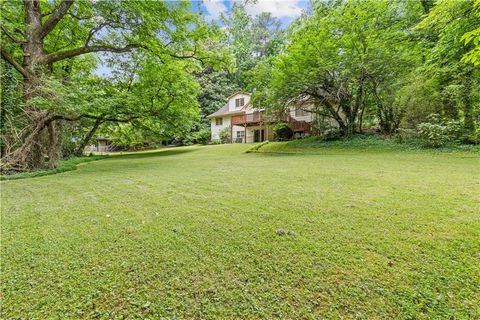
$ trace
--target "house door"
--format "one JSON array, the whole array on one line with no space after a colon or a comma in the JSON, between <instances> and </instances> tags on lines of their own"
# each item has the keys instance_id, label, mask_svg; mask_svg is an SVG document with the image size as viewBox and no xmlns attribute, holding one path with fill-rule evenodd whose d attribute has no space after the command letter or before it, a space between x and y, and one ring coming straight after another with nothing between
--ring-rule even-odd
<instances>
[{"instance_id":1,"label":"house door","mask_svg":"<svg viewBox=\"0 0 480 320\"><path fill-rule=\"evenodd\" d=\"M254 142L259 142L264 141L264 131L263 129L261 130L254 130Z\"/></svg>"}]
</instances>

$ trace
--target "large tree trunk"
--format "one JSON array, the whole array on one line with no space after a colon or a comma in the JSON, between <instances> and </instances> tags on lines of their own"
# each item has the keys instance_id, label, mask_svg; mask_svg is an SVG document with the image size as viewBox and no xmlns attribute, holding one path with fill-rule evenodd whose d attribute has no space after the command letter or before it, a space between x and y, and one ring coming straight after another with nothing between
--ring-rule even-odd
<instances>
[{"instance_id":1,"label":"large tree trunk","mask_svg":"<svg viewBox=\"0 0 480 320\"><path fill-rule=\"evenodd\" d=\"M39 110L29 102L31 99L38 96L39 92L42 72L40 61L44 57L43 44L43 40L39 35L38 31L41 26L41 21L40 2L37 0L24 0L25 22L26 27L25 36L25 41L23 47L23 68L28 71L24 76L24 108L26 127L32 128L26 135L21 147L14 151L14 153L6 159L10 167L15 170L25 170L38 168L44 165L44 147L42 133L46 126L50 124L48 112Z\"/></svg>"},{"instance_id":2,"label":"large tree trunk","mask_svg":"<svg viewBox=\"0 0 480 320\"><path fill-rule=\"evenodd\" d=\"M83 40L84 46L71 49L60 50L56 52L44 52L44 38L50 33L69 11L75 0L61 0L42 22L41 0L24 0L24 32L19 49L23 51L23 60L20 64L5 46L0 46L0 52L3 59L11 64L18 71L22 74L24 82L24 122L25 134L20 139L18 149L6 155L4 160L6 169L21 170L35 169L44 165L45 157L48 153L50 161L50 167L54 166L52 162L59 145L55 126L52 122L56 120L54 115L35 107L31 101L40 94L42 81L52 68L55 62L79 56L87 53L108 51L118 53L127 52L140 46L136 43L128 44L122 47L100 43L93 45L89 43L93 34L101 29L103 23L91 29L87 38ZM44 129L49 125L49 133Z\"/></svg>"},{"instance_id":3,"label":"large tree trunk","mask_svg":"<svg viewBox=\"0 0 480 320\"><path fill-rule=\"evenodd\" d=\"M39 111L35 123L32 124L31 129L23 142L23 144L10 155L7 156L6 159L9 169L17 171L25 171L37 167L39 161L43 161L42 139L41 135L43 131L53 120L49 113L44 111L42 112Z\"/></svg>"},{"instance_id":4,"label":"large tree trunk","mask_svg":"<svg viewBox=\"0 0 480 320\"><path fill-rule=\"evenodd\" d=\"M45 55L43 48L43 38L40 37L39 31L41 27L41 21L40 2L37 0L25 0L24 4L25 12L25 23L26 27L25 38L25 42L23 46L23 68L29 71L29 75L24 75L24 96L26 101L34 97L38 94L38 87L40 80L42 70L39 69L42 67L41 62Z\"/></svg>"},{"instance_id":5,"label":"large tree trunk","mask_svg":"<svg viewBox=\"0 0 480 320\"><path fill-rule=\"evenodd\" d=\"M58 147L55 130L49 112L40 110L31 103L31 99L37 97L40 93L42 78L45 73L46 66L43 61L45 57L43 40L40 4L40 0L24 0L25 26L25 40L22 47L23 51L23 60L22 67L25 71L23 73L24 101L25 127L31 129L26 131L22 145L10 155L8 155L6 161L9 168L15 170L27 170L43 167L46 155L44 151L48 150L50 168L54 166L55 159L54 155ZM46 136L44 129L49 126L50 133Z\"/></svg>"}]
</instances>

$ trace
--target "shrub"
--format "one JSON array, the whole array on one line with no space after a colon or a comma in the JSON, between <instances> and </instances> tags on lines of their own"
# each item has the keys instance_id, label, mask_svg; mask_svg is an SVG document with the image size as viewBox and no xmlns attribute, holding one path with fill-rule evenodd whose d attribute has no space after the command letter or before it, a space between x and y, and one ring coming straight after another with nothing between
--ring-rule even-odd
<instances>
[{"instance_id":1,"label":"shrub","mask_svg":"<svg viewBox=\"0 0 480 320\"><path fill-rule=\"evenodd\" d=\"M480 144L480 128L477 128L471 132L467 130L465 130L460 138L460 142L464 144L469 144L476 145Z\"/></svg>"},{"instance_id":2,"label":"shrub","mask_svg":"<svg viewBox=\"0 0 480 320\"><path fill-rule=\"evenodd\" d=\"M204 128L197 132L193 133L193 140L195 143L202 144L208 144L208 143L210 139L210 129Z\"/></svg>"},{"instance_id":3,"label":"shrub","mask_svg":"<svg viewBox=\"0 0 480 320\"><path fill-rule=\"evenodd\" d=\"M395 103L397 105L403 110L402 126L405 127L414 129L421 123L428 122L428 116L433 113L441 112L442 98L440 91L440 86L437 80L427 78L423 75L419 75L398 91Z\"/></svg>"},{"instance_id":4,"label":"shrub","mask_svg":"<svg viewBox=\"0 0 480 320\"><path fill-rule=\"evenodd\" d=\"M293 132L287 123L278 123L273 126L274 136L275 134L275 139L276 139L280 141L286 141L291 139L293 135Z\"/></svg>"},{"instance_id":5,"label":"shrub","mask_svg":"<svg viewBox=\"0 0 480 320\"><path fill-rule=\"evenodd\" d=\"M231 141L231 130L230 126L223 128L219 133L219 135L221 143L230 143Z\"/></svg>"},{"instance_id":6,"label":"shrub","mask_svg":"<svg viewBox=\"0 0 480 320\"><path fill-rule=\"evenodd\" d=\"M106 158L109 156L99 155L93 155L91 154L87 157L73 157L67 160L63 160L59 161L57 168L53 169L36 170L36 171L16 173L0 175L0 180L14 180L26 178L30 178L37 177L70 171L76 170L78 165L82 163L89 162Z\"/></svg>"},{"instance_id":7,"label":"shrub","mask_svg":"<svg viewBox=\"0 0 480 320\"><path fill-rule=\"evenodd\" d=\"M435 147L440 147L445 145L449 143L456 142L461 134L460 125L457 121L450 120L445 122L440 120L438 115L433 114L428 117L429 122L420 123L417 128L418 128L418 133L420 137L428 146Z\"/></svg>"}]
</instances>

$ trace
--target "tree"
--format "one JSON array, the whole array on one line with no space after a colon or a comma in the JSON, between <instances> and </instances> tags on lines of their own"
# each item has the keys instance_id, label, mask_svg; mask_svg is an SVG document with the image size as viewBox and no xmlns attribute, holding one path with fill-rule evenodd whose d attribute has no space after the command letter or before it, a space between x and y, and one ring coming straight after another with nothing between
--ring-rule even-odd
<instances>
[{"instance_id":1,"label":"tree","mask_svg":"<svg viewBox=\"0 0 480 320\"><path fill-rule=\"evenodd\" d=\"M418 26L418 30L426 34L431 41L427 41L426 61L424 70L430 78L435 78L438 82L443 105L443 114L448 117L460 117L463 121L463 127L468 132L473 132L475 127L475 115L478 111L478 94L480 90L479 71L475 66L475 58L478 47L478 40L476 33L480 25L480 16L478 12L478 4L473 1L438 1Z\"/></svg>"},{"instance_id":2,"label":"tree","mask_svg":"<svg viewBox=\"0 0 480 320\"><path fill-rule=\"evenodd\" d=\"M227 97L234 92L241 89L236 86L235 82L231 81L227 71L223 70L217 71L210 67L208 67L197 73L196 72L196 77L202 89L197 99L200 105L202 123L199 127L210 124L210 121L206 117L210 114L216 111L225 105Z\"/></svg>"},{"instance_id":3,"label":"tree","mask_svg":"<svg viewBox=\"0 0 480 320\"><path fill-rule=\"evenodd\" d=\"M199 92L199 87L192 74L188 72L190 63L186 61L160 61L157 57L147 56L127 60L131 63L124 63L118 66L109 79L104 79L94 76L87 78L79 77L67 84L61 83L55 79L51 79L47 84L43 86L41 94L31 100L36 105L55 114L58 120L71 121L88 120L82 125L90 125L89 129L76 137L78 141L76 153L81 154L92 138L102 125L116 139L125 141L129 139L126 134L136 136L135 142L156 138L163 139L172 137L189 131L194 122L198 119L198 103L196 99Z\"/></svg>"},{"instance_id":4,"label":"tree","mask_svg":"<svg viewBox=\"0 0 480 320\"><path fill-rule=\"evenodd\" d=\"M209 37L209 30L190 9L189 4L183 2L171 3L144 1L139 2L99 1L94 2L67 0L47 2L36 0L25 0L23 6L17 2L2 2L2 41L1 52L2 58L10 64L23 76L24 98L23 112L25 121L22 125L25 133L13 152L3 158L10 169L21 170L36 168L42 165L45 151L52 157L54 156L56 121L62 118L61 114L40 108L32 103L32 99L38 97L42 91L42 83L47 77L61 74L68 60L90 53L101 52L121 53L133 51L148 52L162 60L171 59L194 59L204 62L211 61L208 42L201 42ZM48 142L42 137L48 127Z\"/></svg>"},{"instance_id":5,"label":"tree","mask_svg":"<svg viewBox=\"0 0 480 320\"><path fill-rule=\"evenodd\" d=\"M282 109L289 107L292 103L306 105L315 105L314 109L307 110L323 117L329 117L335 120L344 135L349 135L361 128L361 116L369 107L375 111L380 125L384 132L391 133L398 127L400 115L393 107L396 81L413 65L419 60L415 55L415 49L409 45L406 31L411 24L409 3L394 1L349 1L336 3L318 3L310 17L303 18L300 26L296 26L290 38L290 42L285 51L274 61L270 86L266 94L271 96L264 98L268 105Z\"/></svg>"},{"instance_id":6,"label":"tree","mask_svg":"<svg viewBox=\"0 0 480 320\"><path fill-rule=\"evenodd\" d=\"M472 30L467 32L461 37L464 42L464 45L467 46L473 43L473 48L466 52L462 58L463 62L470 62L477 66L480 65L480 26ZM480 0L475 0L473 9L477 17L480 17Z\"/></svg>"},{"instance_id":7,"label":"tree","mask_svg":"<svg viewBox=\"0 0 480 320\"><path fill-rule=\"evenodd\" d=\"M5 61L3 59L0 65L1 85L1 102L0 125L1 136L6 137L10 127L17 127L17 123L21 115L20 111L17 106L18 106L21 100L21 96L19 94L19 89L20 83L19 78L12 66ZM10 151L9 148L10 143L3 138L0 142L0 152L2 157ZM19 134L16 130L13 135L17 135Z\"/></svg>"},{"instance_id":8,"label":"tree","mask_svg":"<svg viewBox=\"0 0 480 320\"><path fill-rule=\"evenodd\" d=\"M255 67L259 63L265 59L278 53L284 41L284 31L282 28L280 20L269 13L262 13L252 18L247 12L244 5L235 2L229 15L222 18L226 35L226 44L231 50L235 60L236 68L231 77L236 86L244 90L251 87L250 80L250 73Z\"/></svg>"}]
</instances>

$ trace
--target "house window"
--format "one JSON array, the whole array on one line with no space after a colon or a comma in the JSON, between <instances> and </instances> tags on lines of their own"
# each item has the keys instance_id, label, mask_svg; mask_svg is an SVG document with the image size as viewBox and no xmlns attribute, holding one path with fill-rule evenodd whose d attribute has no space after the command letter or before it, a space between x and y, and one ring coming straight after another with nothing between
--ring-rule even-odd
<instances>
[{"instance_id":1,"label":"house window","mask_svg":"<svg viewBox=\"0 0 480 320\"><path fill-rule=\"evenodd\" d=\"M308 114L308 112L302 109L295 109L295 115L296 117L300 117L307 116Z\"/></svg>"},{"instance_id":2,"label":"house window","mask_svg":"<svg viewBox=\"0 0 480 320\"><path fill-rule=\"evenodd\" d=\"M237 98L239 99L235 99L235 106L237 109L243 107L244 105L244 98Z\"/></svg>"},{"instance_id":3,"label":"house window","mask_svg":"<svg viewBox=\"0 0 480 320\"><path fill-rule=\"evenodd\" d=\"M217 118L215 119L215 123L217 126L221 126L223 123L223 118Z\"/></svg>"},{"instance_id":4,"label":"house window","mask_svg":"<svg viewBox=\"0 0 480 320\"><path fill-rule=\"evenodd\" d=\"M245 132L243 131L236 131L236 135L235 142L238 143L242 143L244 140Z\"/></svg>"}]
</instances>

